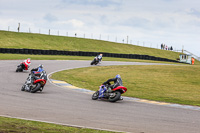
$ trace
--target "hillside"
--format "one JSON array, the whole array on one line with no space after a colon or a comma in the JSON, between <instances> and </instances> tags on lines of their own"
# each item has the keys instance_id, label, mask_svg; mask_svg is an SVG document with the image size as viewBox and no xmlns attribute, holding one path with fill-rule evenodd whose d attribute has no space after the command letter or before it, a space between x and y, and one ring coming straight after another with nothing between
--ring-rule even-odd
<instances>
[{"instance_id":1,"label":"hillside","mask_svg":"<svg viewBox=\"0 0 200 133\"><path fill-rule=\"evenodd\" d=\"M59 36L47 35L39 34L25 33L21 33L4 31L0 31L0 48L24 48L35 49L56 50L77 51L81 51L100 52L117 53L132 54L136 54L147 55L165 58L176 60L179 56L179 53L176 52L163 50L152 48L143 47L129 44L116 43L112 42L97 40L80 38L70 37Z\"/></svg>"}]
</instances>

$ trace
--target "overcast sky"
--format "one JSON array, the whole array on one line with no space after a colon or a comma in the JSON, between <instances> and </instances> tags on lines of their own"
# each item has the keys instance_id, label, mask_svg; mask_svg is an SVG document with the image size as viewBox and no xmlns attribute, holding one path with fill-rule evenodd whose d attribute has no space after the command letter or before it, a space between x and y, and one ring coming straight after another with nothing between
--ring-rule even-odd
<instances>
[{"instance_id":1,"label":"overcast sky","mask_svg":"<svg viewBox=\"0 0 200 133\"><path fill-rule=\"evenodd\" d=\"M163 43L169 46L173 46L177 50L181 50L183 46L184 48L200 57L200 4L200 0L0 0L0 30L4 30L17 31L18 23L21 24L20 32L29 32L29 28L32 33L37 33L48 34L49 29L51 29L51 34L56 35L71 36L75 36L75 32L78 37L82 37L105 40L122 43L124 38L124 43L127 43L127 35L128 37L128 43L149 47L160 48L160 44Z\"/></svg>"}]
</instances>

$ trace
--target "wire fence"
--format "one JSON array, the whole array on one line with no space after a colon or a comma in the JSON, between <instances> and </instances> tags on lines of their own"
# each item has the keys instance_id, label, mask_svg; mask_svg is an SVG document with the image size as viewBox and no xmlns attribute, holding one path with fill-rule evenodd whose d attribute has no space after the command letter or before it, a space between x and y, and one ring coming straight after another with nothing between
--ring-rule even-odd
<instances>
[{"instance_id":1,"label":"wire fence","mask_svg":"<svg viewBox=\"0 0 200 133\"><path fill-rule=\"evenodd\" d=\"M62 36L73 37L82 38L98 40L113 42L117 43L128 44L145 47L158 49L162 49L161 46L162 43L155 43L148 41L141 41L133 39L129 35L123 36L108 35L95 33L79 32L66 31L62 30L48 29L40 29L36 30L32 28L24 29L24 27L22 31L21 25L22 24L18 23L18 27L12 28L12 30L10 26L9 25L7 30L10 31L16 32L31 33L42 34L49 35ZM172 51L176 51L177 50L175 46ZM169 47L169 48L174 46L171 45L167 46ZM162 50L171 50L167 48ZM14 29L16 30L13 30Z\"/></svg>"}]
</instances>

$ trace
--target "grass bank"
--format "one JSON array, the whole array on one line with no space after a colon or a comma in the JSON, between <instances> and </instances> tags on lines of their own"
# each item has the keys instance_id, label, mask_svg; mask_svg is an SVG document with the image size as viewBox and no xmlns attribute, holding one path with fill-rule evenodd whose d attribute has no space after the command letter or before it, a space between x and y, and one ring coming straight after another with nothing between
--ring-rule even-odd
<instances>
[{"instance_id":1,"label":"grass bank","mask_svg":"<svg viewBox=\"0 0 200 133\"><path fill-rule=\"evenodd\" d=\"M33 121L17 119L13 118L0 117L0 133L12 133L10 132L19 133L113 133L115 132L103 131L90 129L82 128L78 128L65 126L53 124L46 123Z\"/></svg>"},{"instance_id":2,"label":"grass bank","mask_svg":"<svg viewBox=\"0 0 200 133\"><path fill-rule=\"evenodd\" d=\"M70 70L61 71L52 75L52 79L62 80L74 85L75 86L92 90L97 90L100 85L109 78L113 78L116 74L120 74L123 80L123 83L128 89L127 93L124 94L125 96L134 97L145 99L175 103L200 106L200 76L199 78L200 73L200 69L199 65L193 66L189 65L185 66L167 65L163 66L158 65L154 66L112 66L96 67L82 68Z\"/></svg>"},{"instance_id":3,"label":"grass bank","mask_svg":"<svg viewBox=\"0 0 200 133\"><path fill-rule=\"evenodd\" d=\"M0 47L3 48L29 48L34 49L55 50L59 50L76 51L80 51L101 52L115 53L134 54L138 54L147 55L165 58L176 60L179 56L179 53L175 52L145 47L127 44L110 42L106 41L90 39L83 38L69 37L60 36L46 35L39 34L25 33L21 33L4 31L0 31Z\"/></svg>"}]
</instances>

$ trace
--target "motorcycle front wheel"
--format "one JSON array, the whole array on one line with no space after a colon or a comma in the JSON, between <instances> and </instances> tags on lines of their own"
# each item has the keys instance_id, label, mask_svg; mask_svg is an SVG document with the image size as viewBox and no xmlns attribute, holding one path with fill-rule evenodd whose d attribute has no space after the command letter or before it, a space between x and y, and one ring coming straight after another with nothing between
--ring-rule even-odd
<instances>
[{"instance_id":1,"label":"motorcycle front wheel","mask_svg":"<svg viewBox=\"0 0 200 133\"><path fill-rule=\"evenodd\" d=\"M95 62L94 59L91 63L92 66Z\"/></svg>"},{"instance_id":2,"label":"motorcycle front wheel","mask_svg":"<svg viewBox=\"0 0 200 133\"><path fill-rule=\"evenodd\" d=\"M97 100L99 95L99 91L96 91L92 96L92 100Z\"/></svg>"},{"instance_id":3,"label":"motorcycle front wheel","mask_svg":"<svg viewBox=\"0 0 200 133\"><path fill-rule=\"evenodd\" d=\"M17 66L16 72L22 72L23 70L21 66L19 66L18 68Z\"/></svg>"},{"instance_id":4,"label":"motorcycle front wheel","mask_svg":"<svg viewBox=\"0 0 200 133\"><path fill-rule=\"evenodd\" d=\"M118 91L114 91L116 92L111 93L111 95L110 95L108 100L111 102L115 102L120 99L121 95L122 94Z\"/></svg>"},{"instance_id":5,"label":"motorcycle front wheel","mask_svg":"<svg viewBox=\"0 0 200 133\"><path fill-rule=\"evenodd\" d=\"M21 91L25 91L25 85L23 85L21 89Z\"/></svg>"}]
</instances>

